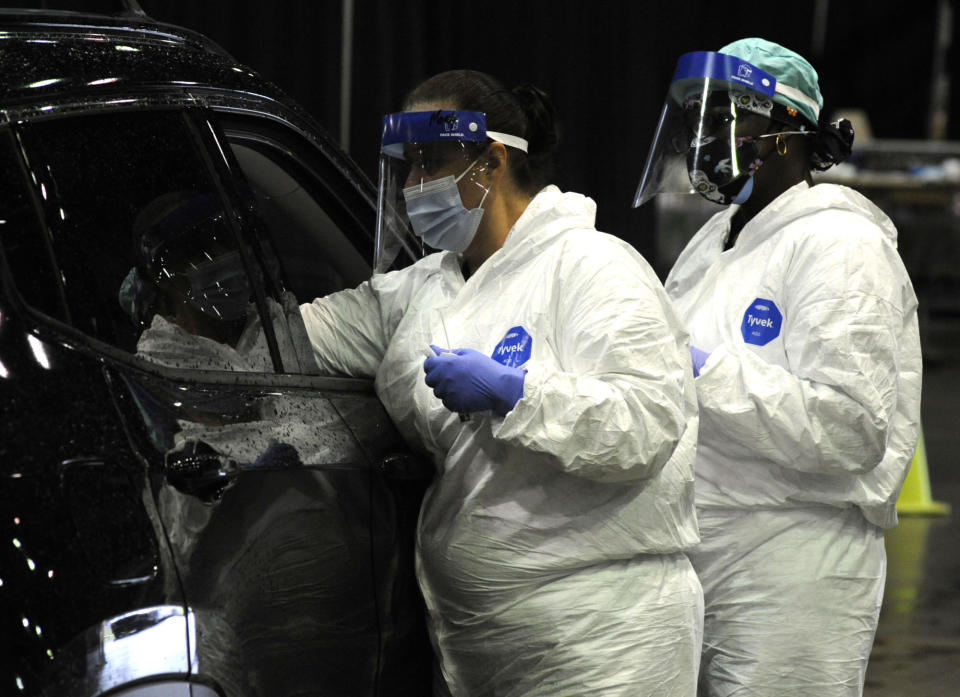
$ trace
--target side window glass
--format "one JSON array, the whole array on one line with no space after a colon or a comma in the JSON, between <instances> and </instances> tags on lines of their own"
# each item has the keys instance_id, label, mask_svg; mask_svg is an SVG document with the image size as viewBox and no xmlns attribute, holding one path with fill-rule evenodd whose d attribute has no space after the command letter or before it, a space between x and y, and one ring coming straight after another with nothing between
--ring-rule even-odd
<instances>
[{"instance_id":1,"label":"side window glass","mask_svg":"<svg viewBox=\"0 0 960 697\"><path fill-rule=\"evenodd\" d=\"M222 205L182 113L172 112L130 112L51 120L18 126L19 146L37 197L44 210L43 223L72 324L87 335L151 361L171 367L191 369L272 372L272 362L253 298L249 262L242 253Z\"/></svg>"},{"instance_id":2,"label":"side window glass","mask_svg":"<svg viewBox=\"0 0 960 697\"><path fill-rule=\"evenodd\" d=\"M21 296L27 299L34 308L61 321L68 320L57 277L43 226L38 218L24 179L24 169L21 165L16 150L16 141L11 131L0 132L0 179L4 184L0 189L0 239L7 265Z\"/></svg>"},{"instance_id":3,"label":"side window glass","mask_svg":"<svg viewBox=\"0 0 960 697\"><path fill-rule=\"evenodd\" d=\"M292 156L288 148L236 134L227 134L230 147L249 187L249 203L263 249L261 253L268 266L268 275L275 279L277 288L275 297L284 309L285 326L275 326L286 370L315 373L317 369L298 305L346 288L355 287L370 277L372 267L350 237L357 234L355 218L342 215L342 205L318 179L319 175ZM343 180L326 184L353 187L341 174L331 171L326 174ZM287 336L293 355L289 360L281 339Z\"/></svg>"},{"instance_id":4,"label":"side window glass","mask_svg":"<svg viewBox=\"0 0 960 697\"><path fill-rule=\"evenodd\" d=\"M231 148L250 186L255 211L278 257L284 278L290 289L298 298L306 300L357 285L370 277L372 267L349 240L347 231L331 217L331 203L322 199L314 187L304 185L307 174L283 152L264 145L230 141Z\"/></svg>"}]
</instances>

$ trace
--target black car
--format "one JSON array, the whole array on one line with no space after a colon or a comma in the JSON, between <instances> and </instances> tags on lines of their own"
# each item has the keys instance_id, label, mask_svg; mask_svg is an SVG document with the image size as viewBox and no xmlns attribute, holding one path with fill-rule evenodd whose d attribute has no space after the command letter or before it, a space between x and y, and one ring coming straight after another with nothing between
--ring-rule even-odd
<instances>
[{"instance_id":1,"label":"black car","mask_svg":"<svg viewBox=\"0 0 960 697\"><path fill-rule=\"evenodd\" d=\"M407 450L367 381L319 374L297 304L359 283L371 274L375 192L367 179L301 108L202 36L140 16L1 10L0 15L0 527L0 635L0 695L94 696L417 695L429 693L430 653L413 567L413 531L431 469Z\"/></svg>"}]
</instances>

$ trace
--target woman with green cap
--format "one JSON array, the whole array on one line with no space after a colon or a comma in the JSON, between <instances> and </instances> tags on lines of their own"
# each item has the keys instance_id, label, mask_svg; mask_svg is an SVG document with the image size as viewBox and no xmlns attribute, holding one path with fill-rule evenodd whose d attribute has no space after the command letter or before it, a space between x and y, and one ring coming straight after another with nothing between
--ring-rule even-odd
<instances>
[{"instance_id":1,"label":"woman with green cap","mask_svg":"<svg viewBox=\"0 0 960 697\"><path fill-rule=\"evenodd\" d=\"M817 73L803 57L773 42L752 38L734 42L718 51L682 55L634 203L638 206L658 192L684 190L730 206L714 215L692 238L668 276L666 288L689 329L701 420L696 463L696 501L702 542L690 555L705 590L705 623L700 682L701 695L861 695L886 578L882 529L896 524L895 502L918 438L921 376L916 297L896 249L896 229L886 215L855 190L832 184L813 184L811 169L825 169L849 156L853 133L848 122L827 123L819 116L822 103Z\"/></svg>"}]
</instances>

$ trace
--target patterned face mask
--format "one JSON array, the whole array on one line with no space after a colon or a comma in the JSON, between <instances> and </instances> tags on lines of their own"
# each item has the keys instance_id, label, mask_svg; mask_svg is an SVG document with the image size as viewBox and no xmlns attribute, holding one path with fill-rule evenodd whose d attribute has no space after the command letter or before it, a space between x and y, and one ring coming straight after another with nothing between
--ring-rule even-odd
<instances>
[{"instance_id":1,"label":"patterned face mask","mask_svg":"<svg viewBox=\"0 0 960 697\"><path fill-rule=\"evenodd\" d=\"M773 100L766 96L756 92L748 90L739 90L731 89L727 93L731 102L736 108L752 112L767 117L771 117L774 106Z\"/></svg>"},{"instance_id":2,"label":"patterned face mask","mask_svg":"<svg viewBox=\"0 0 960 697\"><path fill-rule=\"evenodd\" d=\"M722 205L745 202L753 190L753 175L765 160L758 155L756 139L751 137L736 137L736 144L731 154L729 137L708 136L692 142L687 154L687 167L689 179L695 191L709 200Z\"/></svg>"}]
</instances>

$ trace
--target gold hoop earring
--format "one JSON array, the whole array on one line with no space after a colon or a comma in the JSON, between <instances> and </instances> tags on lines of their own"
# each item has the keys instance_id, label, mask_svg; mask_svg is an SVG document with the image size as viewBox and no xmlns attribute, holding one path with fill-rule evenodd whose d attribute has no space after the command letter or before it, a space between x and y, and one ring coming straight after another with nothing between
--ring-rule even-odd
<instances>
[{"instance_id":1,"label":"gold hoop earring","mask_svg":"<svg viewBox=\"0 0 960 697\"><path fill-rule=\"evenodd\" d=\"M775 140L775 144L777 152L779 156L783 156L787 154L788 150L785 138L778 134Z\"/></svg>"}]
</instances>

